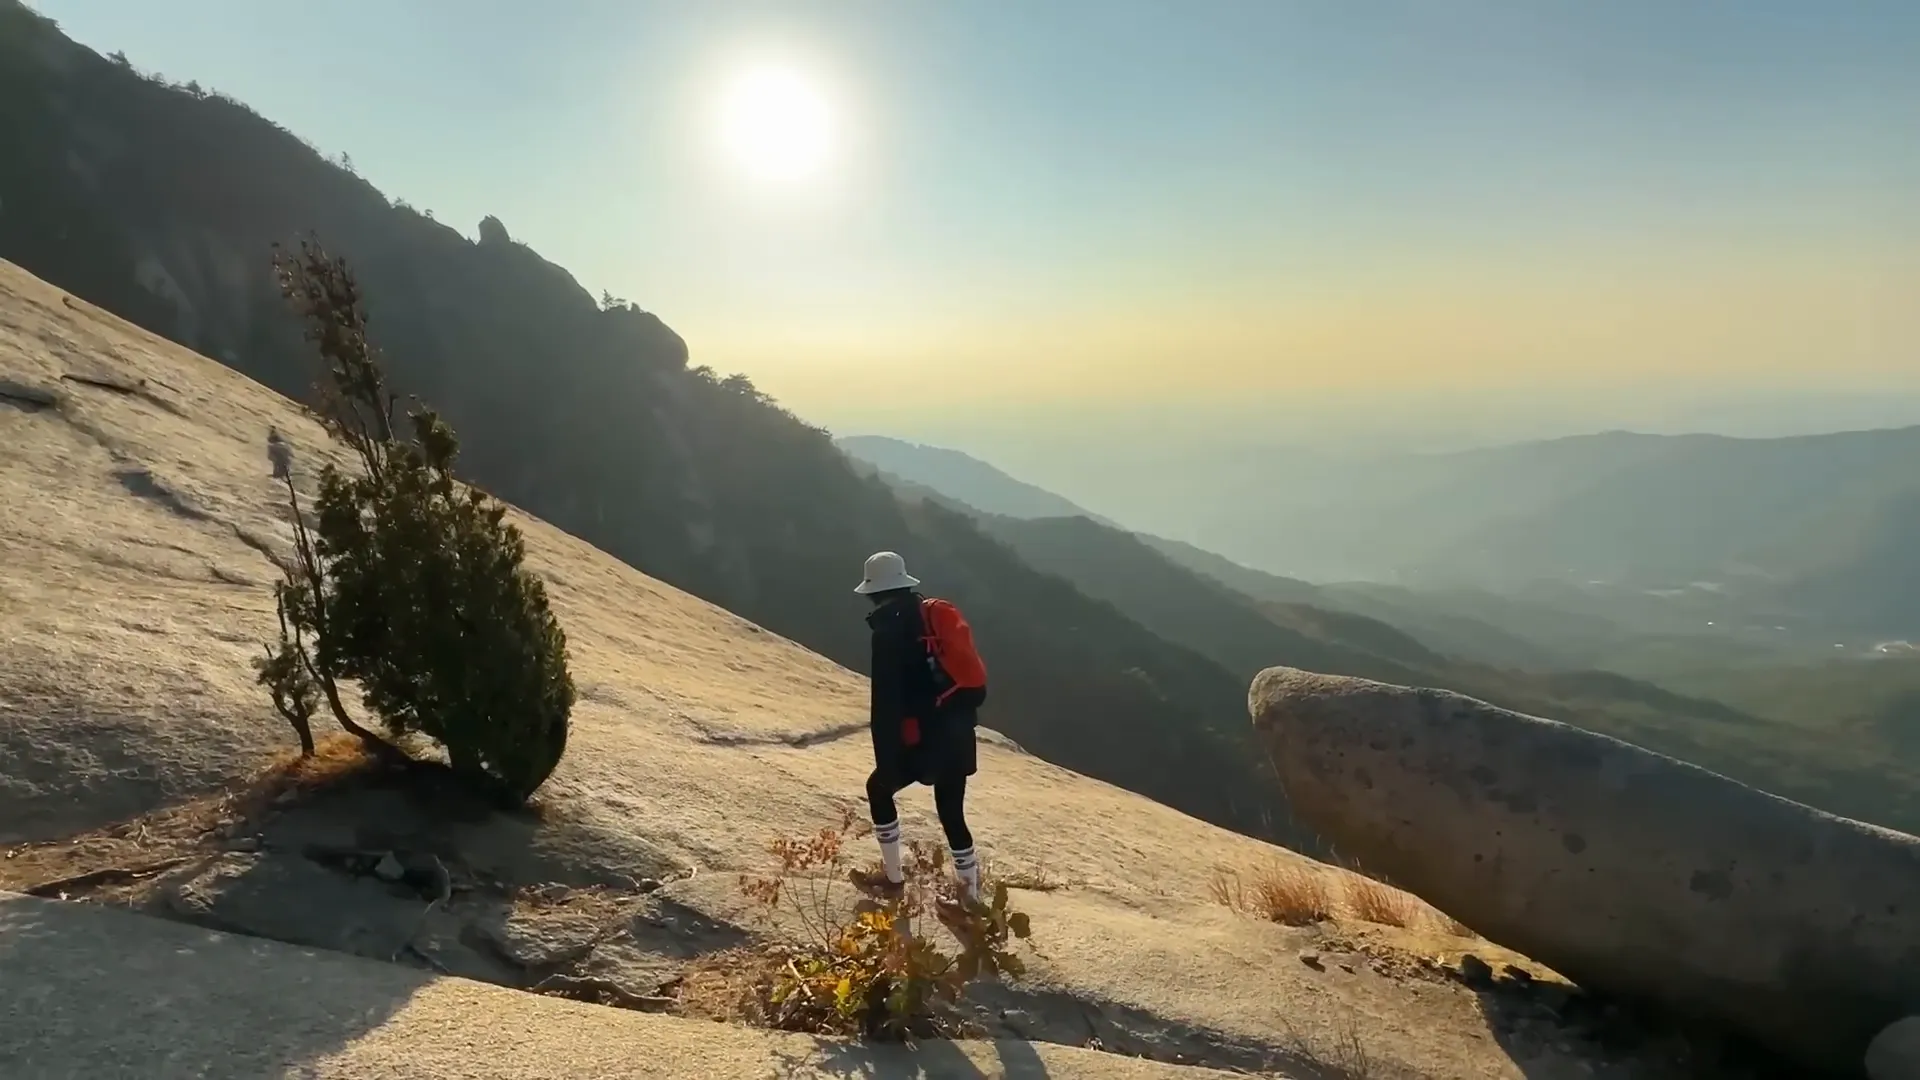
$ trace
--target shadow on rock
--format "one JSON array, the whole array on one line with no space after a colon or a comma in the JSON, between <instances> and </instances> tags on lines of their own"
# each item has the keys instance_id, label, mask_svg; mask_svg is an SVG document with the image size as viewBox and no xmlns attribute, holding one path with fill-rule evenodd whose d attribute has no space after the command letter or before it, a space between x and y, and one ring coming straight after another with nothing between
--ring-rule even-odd
<instances>
[{"instance_id":1,"label":"shadow on rock","mask_svg":"<svg viewBox=\"0 0 1920 1080\"><path fill-rule=\"evenodd\" d=\"M952 1041L934 1039L915 1044L876 1046L846 1043L822 1043L810 1053L782 1055L775 1072L776 1077L812 1080L823 1075L861 1080L986 1080L991 1075L1009 1080L1050 1080L1052 1074L1031 1044L1010 1039L978 1044L976 1048L993 1056L999 1068L991 1074Z\"/></svg>"},{"instance_id":2,"label":"shadow on rock","mask_svg":"<svg viewBox=\"0 0 1920 1080\"><path fill-rule=\"evenodd\" d=\"M1499 973L1470 955L1458 980L1475 991L1492 1037L1529 1080L1554 1080L1573 1075L1606 1080L1650 1080L1657 1077L1696 1080L1790 1080L1806 1075L1737 1033L1704 1025L1681 1025L1659 1015L1564 984L1536 982L1521 969L1508 967Z\"/></svg>"},{"instance_id":3,"label":"shadow on rock","mask_svg":"<svg viewBox=\"0 0 1920 1080\"><path fill-rule=\"evenodd\" d=\"M739 944L741 935L655 893L682 871L634 836L600 828L559 801L539 809L503 811L485 804L429 768L358 777L327 790L277 801L230 828L223 847L157 880L145 896L152 913L210 928L346 953L526 989L637 1008L653 1006L657 991L690 956Z\"/></svg>"},{"instance_id":4,"label":"shadow on rock","mask_svg":"<svg viewBox=\"0 0 1920 1080\"><path fill-rule=\"evenodd\" d=\"M376 968L344 957L315 956L310 962L288 963L286 947L220 935L96 906L0 895L0 1075L29 1077L139 1075L152 1077L293 1075L301 1066L331 1056L381 1026L401 1010L432 977L399 967Z\"/></svg>"},{"instance_id":5,"label":"shadow on rock","mask_svg":"<svg viewBox=\"0 0 1920 1080\"><path fill-rule=\"evenodd\" d=\"M1199 1066L1246 1073L1278 1074L1303 1080L1351 1080L1364 1074L1379 1079L1396 1075L1390 1065L1347 1059L1363 1051L1342 1045L1321 1045L1300 1036L1265 1041L1164 1017L1139 1008L1059 990L1001 983L980 985L970 991L967 1002L976 1021L1005 1048L1021 1047L1030 1058L1033 1052L1028 1043L1047 1043L1092 1049L1125 1057L1183 1066Z\"/></svg>"},{"instance_id":6,"label":"shadow on rock","mask_svg":"<svg viewBox=\"0 0 1920 1080\"><path fill-rule=\"evenodd\" d=\"M551 793L532 806L503 811L467 789L443 765L417 762L400 771L383 770L354 778L331 789L292 798L249 822L262 844L281 849L356 851L408 851L456 864L475 883L510 887L552 884L574 887L638 888L642 882L669 880L686 872L671 859L625 828L607 826L595 820L591 806Z\"/></svg>"}]
</instances>

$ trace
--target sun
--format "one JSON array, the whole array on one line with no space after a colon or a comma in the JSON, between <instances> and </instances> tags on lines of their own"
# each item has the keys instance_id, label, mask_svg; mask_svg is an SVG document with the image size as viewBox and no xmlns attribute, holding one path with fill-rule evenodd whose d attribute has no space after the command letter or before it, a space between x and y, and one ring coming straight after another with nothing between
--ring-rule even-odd
<instances>
[{"instance_id":1,"label":"sun","mask_svg":"<svg viewBox=\"0 0 1920 1080\"><path fill-rule=\"evenodd\" d=\"M729 82L720 101L720 144L735 165L757 180L788 183L804 180L821 172L832 158L838 134L833 109L818 83L793 68L767 66L744 70Z\"/></svg>"}]
</instances>

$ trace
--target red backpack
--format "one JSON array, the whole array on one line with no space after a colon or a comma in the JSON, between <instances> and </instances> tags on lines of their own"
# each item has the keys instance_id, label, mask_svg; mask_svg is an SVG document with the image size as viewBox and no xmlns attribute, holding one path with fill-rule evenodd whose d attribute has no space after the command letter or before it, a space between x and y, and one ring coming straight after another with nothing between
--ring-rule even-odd
<instances>
[{"instance_id":1,"label":"red backpack","mask_svg":"<svg viewBox=\"0 0 1920 1080\"><path fill-rule=\"evenodd\" d=\"M945 705L955 698L954 704L976 708L985 701L987 676L986 667L975 646L970 625L956 606L945 599L927 598L922 600L923 639L936 689L935 705Z\"/></svg>"}]
</instances>

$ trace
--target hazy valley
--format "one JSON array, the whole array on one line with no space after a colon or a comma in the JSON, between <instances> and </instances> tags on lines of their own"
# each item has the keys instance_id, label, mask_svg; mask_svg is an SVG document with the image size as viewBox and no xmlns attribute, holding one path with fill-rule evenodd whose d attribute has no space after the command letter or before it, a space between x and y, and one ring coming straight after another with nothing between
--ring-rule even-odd
<instances>
[{"instance_id":1,"label":"hazy valley","mask_svg":"<svg viewBox=\"0 0 1920 1080\"><path fill-rule=\"evenodd\" d=\"M1311 582L1255 570L1184 542L1128 532L1073 505L974 459L895 440L852 438L839 443L851 456L883 471L907 494L974 508L989 531L1033 564L1059 574L1162 635L1250 675L1264 656L1290 654L1316 670L1458 689L1511 707L1570 720L1706 764L1769 789L1906 829L1915 826L1914 782L1920 778L1920 665L1899 640L1874 629L1877 608L1862 612L1849 589L1802 579L1793 590L1766 591L1764 600L1699 581L1666 588L1516 575L1472 583ZM1797 508L1826 488L1794 479L1898 458L1906 429L1747 446L1731 440L1708 440L1712 453L1781 458L1785 463L1741 482L1745 503ZM1699 536L1687 548L1702 566L1770 531L1721 524L1722 534L1703 533L1697 521L1666 522L1673 534ZM1821 581L1849 581L1883 572L1888 593L1897 593L1912 572L1880 548L1870 548ZM1865 470L1870 486L1856 498L1893 515L1909 496L1900 467ZM1640 492L1614 478L1621 521L1641 521L1664 491ZM1390 534L1420 546L1421 504L1409 498ZM1478 529L1519 551L1499 526L1530 527L1490 511ZM1670 451L1651 435L1639 440L1650 456L1689 455L1687 438ZM1607 549L1625 566L1638 548L1615 532ZM1658 554L1625 576L1658 581ZM1507 464L1548 458L1519 446ZM1782 491L1753 490L1783 471ZM1276 523L1268 535L1291 544L1291 529ZM1543 489L1563 479L1558 469L1540 482ZM1644 477L1673 477L1650 466Z\"/></svg>"}]
</instances>

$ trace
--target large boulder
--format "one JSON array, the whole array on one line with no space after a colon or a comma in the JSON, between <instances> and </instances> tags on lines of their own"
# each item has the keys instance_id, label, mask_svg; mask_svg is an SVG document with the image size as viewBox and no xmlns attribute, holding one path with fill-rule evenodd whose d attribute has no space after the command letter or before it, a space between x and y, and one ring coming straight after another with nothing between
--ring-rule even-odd
<instances>
[{"instance_id":1,"label":"large boulder","mask_svg":"<svg viewBox=\"0 0 1920 1080\"><path fill-rule=\"evenodd\" d=\"M1895 1020L1866 1047L1866 1080L1920 1080L1920 1017L1908 1017L1904 1020Z\"/></svg>"},{"instance_id":2,"label":"large boulder","mask_svg":"<svg viewBox=\"0 0 1920 1080\"><path fill-rule=\"evenodd\" d=\"M1881 1032L1868 1047L1865 1057L1865 1066L1869 1080L1920 1080L1920 1014L1897 1022Z\"/></svg>"},{"instance_id":3,"label":"large boulder","mask_svg":"<svg viewBox=\"0 0 1920 1080\"><path fill-rule=\"evenodd\" d=\"M1920 1009L1920 838L1831 815L1618 740L1447 692L1272 667L1255 678L1249 708L1297 817L1344 856L1424 898L1489 937L1542 961L1589 987L1731 1024L1809 1068L1859 1072L1867 1045L1883 1028Z\"/></svg>"}]
</instances>

